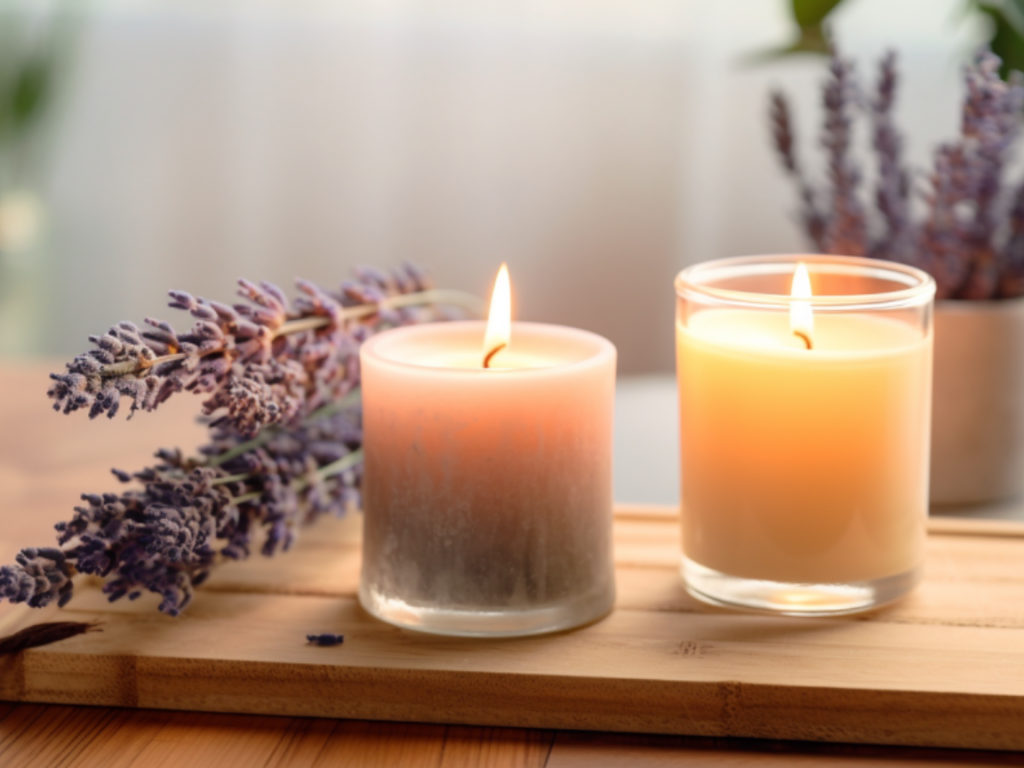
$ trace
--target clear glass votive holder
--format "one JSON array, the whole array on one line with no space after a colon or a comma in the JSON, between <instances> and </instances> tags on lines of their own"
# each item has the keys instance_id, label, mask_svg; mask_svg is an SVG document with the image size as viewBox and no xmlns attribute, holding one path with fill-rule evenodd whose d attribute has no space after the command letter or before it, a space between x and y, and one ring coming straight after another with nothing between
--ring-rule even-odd
<instances>
[{"instance_id":1,"label":"clear glass votive holder","mask_svg":"<svg viewBox=\"0 0 1024 768\"><path fill-rule=\"evenodd\" d=\"M511 344L487 370L481 367L485 325L481 322L451 322L392 329L368 340L361 347L365 463L363 560L359 596L362 606L378 618L404 628L445 635L493 637L528 635L567 629L594 621L611 611L616 596L612 552L612 437L616 352L609 340L585 331L553 325L513 323Z\"/></svg>"},{"instance_id":2,"label":"clear glass votive holder","mask_svg":"<svg viewBox=\"0 0 1024 768\"><path fill-rule=\"evenodd\" d=\"M934 280L918 269L886 261L830 255L769 255L725 259L694 265L677 276L677 356L681 430L682 574L690 594L712 604L749 610L804 616L854 613L890 602L909 592L920 578L927 529ZM795 277L800 263L806 266L810 287Z\"/></svg>"}]
</instances>

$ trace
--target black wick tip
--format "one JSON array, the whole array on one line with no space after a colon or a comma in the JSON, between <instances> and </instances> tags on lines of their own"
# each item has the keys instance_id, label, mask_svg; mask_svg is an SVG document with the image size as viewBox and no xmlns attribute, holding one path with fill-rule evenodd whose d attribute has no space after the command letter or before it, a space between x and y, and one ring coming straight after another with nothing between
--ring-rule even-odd
<instances>
[{"instance_id":1,"label":"black wick tip","mask_svg":"<svg viewBox=\"0 0 1024 768\"><path fill-rule=\"evenodd\" d=\"M483 363L483 368L487 369L490 367L490 363L494 356L501 350L507 346L505 343L503 343L498 345L488 352L485 357Z\"/></svg>"}]
</instances>

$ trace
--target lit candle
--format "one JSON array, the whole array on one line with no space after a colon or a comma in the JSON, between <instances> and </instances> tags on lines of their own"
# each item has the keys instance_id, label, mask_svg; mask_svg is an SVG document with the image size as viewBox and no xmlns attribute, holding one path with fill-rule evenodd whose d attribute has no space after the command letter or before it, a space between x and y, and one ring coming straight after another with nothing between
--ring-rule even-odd
<instances>
[{"instance_id":1,"label":"lit candle","mask_svg":"<svg viewBox=\"0 0 1024 768\"><path fill-rule=\"evenodd\" d=\"M768 256L710 262L684 271L677 280L679 303L677 342L681 422L684 579L697 597L728 605L805 614L851 612L887 602L907 592L918 579L923 553L927 504L933 282L923 272L899 265L848 257Z\"/></svg>"},{"instance_id":2,"label":"lit candle","mask_svg":"<svg viewBox=\"0 0 1024 768\"><path fill-rule=\"evenodd\" d=\"M616 352L610 341L588 332L560 326L511 322L508 280L504 271L497 282L489 322L438 323L393 329L366 341L361 349L365 458L364 495L364 557L359 600L369 612L395 625L444 634L501 636L553 631L593 621L611 610L615 598L611 543L612 487L612 425Z\"/></svg>"}]
</instances>

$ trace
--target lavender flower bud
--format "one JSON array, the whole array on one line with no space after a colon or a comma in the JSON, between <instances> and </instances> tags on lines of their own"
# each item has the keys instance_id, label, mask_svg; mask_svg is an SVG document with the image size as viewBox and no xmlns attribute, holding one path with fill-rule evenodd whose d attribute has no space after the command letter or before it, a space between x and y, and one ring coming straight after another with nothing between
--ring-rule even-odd
<instances>
[{"instance_id":1,"label":"lavender flower bud","mask_svg":"<svg viewBox=\"0 0 1024 768\"><path fill-rule=\"evenodd\" d=\"M322 634L307 634L307 642L314 645L325 647L337 646L344 642L344 636L327 633Z\"/></svg>"},{"instance_id":2,"label":"lavender flower bud","mask_svg":"<svg viewBox=\"0 0 1024 768\"><path fill-rule=\"evenodd\" d=\"M203 392L210 436L198 459L186 458L179 450L158 450L156 464L134 473L112 470L119 481L136 483L119 493L84 494L71 519L55 526L61 548L24 549L14 565L0 568L0 597L32 605L65 604L73 592L70 577L75 571L103 577L108 600L135 599L145 590L161 595L160 611L178 616L214 567L225 560L247 558L256 548L268 556L290 549L302 528L324 514L339 515L358 505L362 433L359 402L350 397L359 384L358 345L389 323L425 322L451 316L434 306L380 309L389 296L430 289L426 275L409 264L391 276L365 268L336 295L304 280L298 283L303 296L290 306L281 290L270 283L239 282L240 293L252 303L234 308L177 291L170 292L171 306L189 312L197 320L188 332L178 333L166 322L148 318L146 331L124 322L92 340L96 348L72 360L66 374L53 374L50 395L57 409L114 415L123 396L132 400L132 410L151 410L180 391ZM345 312L355 302L369 305L374 311Z\"/></svg>"},{"instance_id":3,"label":"lavender flower bud","mask_svg":"<svg viewBox=\"0 0 1024 768\"><path fill-rule=\"evenodd\" d=\"M920 224L913 221L911 177L903 158L903 138L892 118L898 81L895 53L886 54L880 65L877 86L869 105L872 122L872 145L878 162L874 201L882 223L870 227L857 194L862 175L851 154L854 109L860 101L851 64L834 55L823 91L824 122L821 141L827 155L830 190L826 210L818 211L816 191L803 174L797 154L788 104L782 94L772 93L770 114L773 142L786 172L795 180L801 195L803 227L815 247L826 252L886 258L919 266L935 277L938 298L983 299L1024 295L1024 198L1018 193L1011 204L1004 200L1002 177L1012 144L1018 137L1024 100L1024 77L1015 73L1006 82L999 77L1000 60L990 52L982 51L965 69L966 94L963 102L960 137L938 147L923 196L925 215Z\"/></svg>"}]
</instances>

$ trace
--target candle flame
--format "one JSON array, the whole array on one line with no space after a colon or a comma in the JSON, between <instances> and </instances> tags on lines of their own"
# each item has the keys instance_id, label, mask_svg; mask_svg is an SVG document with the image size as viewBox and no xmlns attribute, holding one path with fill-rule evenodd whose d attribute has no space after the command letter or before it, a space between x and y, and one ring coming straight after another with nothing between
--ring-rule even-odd
<instances>
[{"instance_id":1,"label":"candle flame","mask_svg":"<svg viewBox=\"0 0 1024 768\"><path fill-rule=\"evenodd\" d=\"M793 301L790 305L790 324L792 333L800 338L808 349L812 349L812 338L814 327L812 307L810 301ZM797 266L792 283L791 294L792 298L805 298L809 299L813 296L809 275L805 264L801 262Z\"/></svg>"},{"instance_id":2,"label":"candle flame","mask_svg":"<svg viewBox=\"0 0 1024 768\"><path fill-rule=\"evenodd\" d=\"M488 368L495 355L510 344L511 328L511 299L510 280L507 265L503 263L498 273L492 295L484 343L484 356L483 367Z\"/></svg>"}]
</instances>

